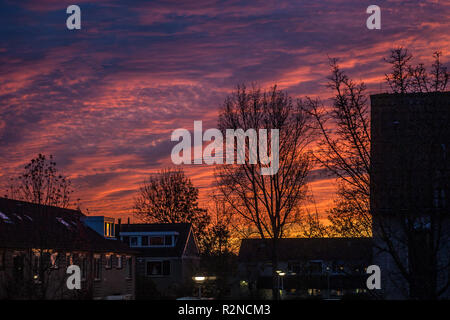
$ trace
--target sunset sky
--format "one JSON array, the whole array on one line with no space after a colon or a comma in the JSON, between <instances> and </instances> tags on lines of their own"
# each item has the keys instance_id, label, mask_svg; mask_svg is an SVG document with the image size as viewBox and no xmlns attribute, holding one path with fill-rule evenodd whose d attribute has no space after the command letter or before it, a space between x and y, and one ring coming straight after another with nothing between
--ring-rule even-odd
<instances>
[{"instance_id":1,"label":"sunset sky","mask_svg":"<svg viewBox=\"0 0 450 320\"><path fill-rule=\"evenodd\" d=\"M443 61L448 63L450 55L450 1L269 1L111 1L72 1L48 0L39 1L2 1L0 15L0 186L2 196L8 178L19 173L24 164L39 153L54 154L58 167L72 180L83 209L89 209L90 214L125 216L129 215L136 189L147 175L171 164L170 152L175 143L170 142L171 131L181 127L192 131L194 120L202 120L204 129L217 127L218 109L237 84L256 82L263 88L276 84L295 98L307 95L321 97L325 102L331 95L325 86L328 69L328 56L339 58L342 66L353 79L365 81L371 94L387 90L382 83L387 66L383 59L392 47L403 46L411 50L416 60L429 64L433 51L444 51ZM331 205L335 196L333 179L314 171L311 176L311 188L321 213ZM185 166L186 172L200 189L202 203L206 204L212 181L212 168L205 165ZM81 30L67 30L66 25L66 7L75 3L81 7ZM366 25L366 9L371 3L381 6L381 30L367 30Z\"/></svg>"}]
</instances>

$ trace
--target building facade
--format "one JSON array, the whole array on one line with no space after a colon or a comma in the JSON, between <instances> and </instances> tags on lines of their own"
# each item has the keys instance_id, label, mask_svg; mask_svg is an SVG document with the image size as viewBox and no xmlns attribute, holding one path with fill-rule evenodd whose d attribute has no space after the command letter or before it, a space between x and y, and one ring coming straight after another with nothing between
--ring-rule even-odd
<instances>
[{"instance_id":1,"label":"building facade","mask_svg":"<svg viewBox=\"0 0 450 320\"><path fill-rule=\"evenodd\" d=\"M449 197L450 167L450 92L431 93L397 94L381 94L371 96L371 212L373 219L374 263L380 266L382 278L382 289L385 299L433 299L450 297L449 284L450 244Z\"/></svg>"},{"instance_id":2,"label":"building facade","mask_svg":"<svg viewBox=\"0 0 450 320\"><path fill-rule=\"evenodd\" d=\"M284 238L279 240L278 251L278 287L282 299L316 298L327 299L339 299L366 293L366 283L367 275L364 270L371 264L372 242L370 238ZM239 278L242 297L265 298L271 298L273 281L272 274L271 247L271 241L267 239L243 239L239 253Z\"/></svg>"},{"instance_id":3,"label":"building facade","mask_svg":"<svg viewBox=\"0 0 450 320\"><path fill-rule=\"evenodd\" d=\"M136 271L138 282L138 298L152 299L161 297L172 298L186 295L191 293L193 282L192 278L198 268L200 259L198 249L191 224L183 223L166 223L164 224L120 224L116 225L116 229L120 238L124 243L128 244L130 248L138 252L136 260Z\"/></svg>"}]
</instances>

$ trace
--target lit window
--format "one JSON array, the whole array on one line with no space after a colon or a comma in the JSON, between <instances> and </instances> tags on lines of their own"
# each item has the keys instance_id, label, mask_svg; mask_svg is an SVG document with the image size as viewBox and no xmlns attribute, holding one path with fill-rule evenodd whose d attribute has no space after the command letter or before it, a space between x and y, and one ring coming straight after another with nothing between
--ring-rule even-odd
<instances>
[{"instance_id":1,"label":"lit window","mask_svg":"<svg viewBox=\"0 0 450 320\"><path fill-rule=\"evenodd\" d=\"M114 237L114 235L113 224L108 222L105 222L104 226L105 234L106 237Z\"/></svg>"},{"instance_id":2,"label":"lit window","mask_svg":"<svg viewBox=\"0 0 450 320\"><path fill-rule=\"evenodd\" d=\"M68 266L73 265L73 255L70 253L66 253L66 265Z\"/></svg>"},{"instance_id":3,"label":"lit window","mask_svg":"<svg viewBox=\"0 0 450 320\"><path fill-rule=\"evenodd\" d=\"M122 267L122 256L118 255L116 256L117 258L117 269L121 269Z\"/></svg>"},{"instance_id":4,"label":"lit window","mask_svg":"<svg viewBox=\"0 0 450 320\"><path fill-rule=\"evenodd\" d=\"M319 289L315 289L315 288L313 289L308 289L308 295L313 296L317 296L321 295L321 290Z\"/></svg>"},{"instance_id":5,"label":"lit window","mask_svg":"<svg viewBox=\"0 0 450 320\"><path fill-rule=\"evenodd\" d=\"M51 267L51 268L56 269L58 268L58 253L53 253L50 255Z\"/></svg>"}]
</instances>

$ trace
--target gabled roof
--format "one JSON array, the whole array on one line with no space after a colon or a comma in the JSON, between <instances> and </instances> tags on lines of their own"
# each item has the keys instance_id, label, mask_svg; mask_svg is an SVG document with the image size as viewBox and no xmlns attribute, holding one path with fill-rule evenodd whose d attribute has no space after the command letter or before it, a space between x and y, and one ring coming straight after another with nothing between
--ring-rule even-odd
<instances>
[{"instance_id":1,"label":"gabled roof","mask_svg":"<svg viewBox=\"0 0 450 320\"><path fill-rule=\"evenodd\" d=\"M370 260L372 252L372 238L284 238L279 240L277 255L279 261L312 260ZM244 239L242 241L239 253L239 260L243 262L262 262L271 260L271 253L272 243L270 239Z\"/></svg>"},{"instance_id":2,"label":"gabled roof","mask_svg":"<svg viewBox=\"0 0 450 320\"><path fill-rule=\"evenodd\" d=\"M82 221L84 216L81 211L50 206L41 205L20 201L8 199L0 197L0 248L13 248L17 249L34 248L51 249L65 251L72 251L77 250L81 251L102 252L133 252L130 248L119 241L106 239L95 231L85 225Z\"/></svg>"},{"instance_id":3,"label":"gabled roof","mask_svg":"<svg viewBox=\"0 0 450 320\"><path fill-rule=\"evenodd\" d=\"M178 238L174 247L164 247L132 248L140 253L140 256L151 257L181 257L184 253L190 237L193 237L192 227L190 223L156 223L152 224L145 223L141 224L126 224L116 225L116 232L178 232Z\"/></svg>"}]
</instances>

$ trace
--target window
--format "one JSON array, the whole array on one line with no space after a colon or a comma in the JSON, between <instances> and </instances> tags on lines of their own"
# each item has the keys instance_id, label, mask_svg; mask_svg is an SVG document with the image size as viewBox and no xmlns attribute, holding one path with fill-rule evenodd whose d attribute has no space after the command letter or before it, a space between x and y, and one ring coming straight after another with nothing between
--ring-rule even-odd
<instances>
[{"instance_id":1,"label":"window","mask_svg":"<svg viewBox=\"0 0 450 320\"><path fill-rule=\"evenodd\" d=\"M86 279L87 273L87 258L84 256L83 256L79 259L81 259L81 277L84 281Z\"/></svg>"},{"instance_id":2,"label":"window","mask_svg":"<svg viewBox=\"0 0 450 320\"><path fill-rule=\"evenodd\" d=\"M321 290L319 289L314 289L316 288L312 289L311 288L306 291L308 291L308 295L313 296L320 296L321 294Z\"/></svg>"},{"instance_id":3,"label":"window","mask_svg":"<svg viewBox=\"0 0 450 320\"><path fill-rule=\"evenodd\" d=\"M112 266L112 255L106 255L105 258L106 260L105 265L105 269L110 269Z\"/></svg>"},{"instance_id":4,"label":"window","mask_svg":"<svg viewBox=\"0 0 450 320\"><path fill-rule=\"evenodd\" d=\"M165 245L167 246L171 246L172 244L172 236L170 235L166 235L165 238Z\"/></svg>"},{"instance_id":5,"label":"window","mask_svg":"<svg viewBox=\"0 0 450 320\"><path fill-rule=\"evenodd\" d=\"M117 269L121 269L122 267L122 256L118 255L116 256L117 260L117 264L116 267Z\"/></svg>"},{"instance_id":6,"label":"window","mask_svg":"<svg viewBox=\"0 0 450 320\"><path fill-rule=\"evenodd\" d=\"M94 255L94 279L96 280L100 280L101 278L101 257L100 255L96 255L95 257Z\"/></svg>"},{"instance_id":7,"label":"window","mask_svg":"<svg viewBox=\"0 0 450 320\"><path fill-rule=\"evenodd\" d=\"M52 253L50 256L51 268L56 269L58 269L58 253Z\"/></svg>"},{"instance_id":8,"label":"window","mask_svg":"<svg viewBox=\"0 0 450 320\"><path fill-rule=\"evenodd\" d=\"M131 257L127 257L126 260L127 276L130 280L131 279L133 274L132 265L132 259Z\"/></svg>"},{"instance_id":9,"label":"window","mask_svg":"<svg viewBox=\"0 0 450 320\"><path fill-rule=\"evenodd\" d=\"M106 222L104 224L104 228L105 236L108 237L114 237L114 228L112 223Z\"/></svg>"},{"instance_id":10,"label":"window","mask_svg":"<svg viewBox=\"0 0 450 320\"><path fill-rule=\"evenodd\" d=\"M66 266L74 265L73 264L73 255L70 253L66 253Z\"/></svg>"},{"instance_id":11,"label":"window","mask_svg":"<svg viewBox=\"0 0 450 320\"><path fill-rule=\"evenodd\" d=\"M138 244L138 238L136 237L130 237L130 246L133 247L137 246Z\"/></svg>"},{"instance_id":12,"label":"window","mask_svg":"<svg viewBox=\"0 0 450 320\"><path fill-rule=\"evenodd\" d=\"M147 276L166 276L170 275L170 262L171 261L168 260L164 261L147 261L147 268L146 272Z\"/></svg>"},{"instance_id":13,"label":"window","mask_svg":"<svg viewBox=\"0 0 450 320\"><path fill-rule=\"evenodd\" d=\"M135 233L134 235L128 236L121 236L122 241L126 243L131 247L171 247L175 244L177 239L177 235L173 234L159 234L145 233L141 234Z\"/></svg>"},{"instance_id":14,"label":"window","mask_svg":"<svg viewBox=\"0 0 450 320\"><path fill-rule=\"evenodd\" d=\"M155 246L164 245L164 237L160 236L154 236L150 237L150 244L151 246Z\"/></svg>"}]
</instances>

